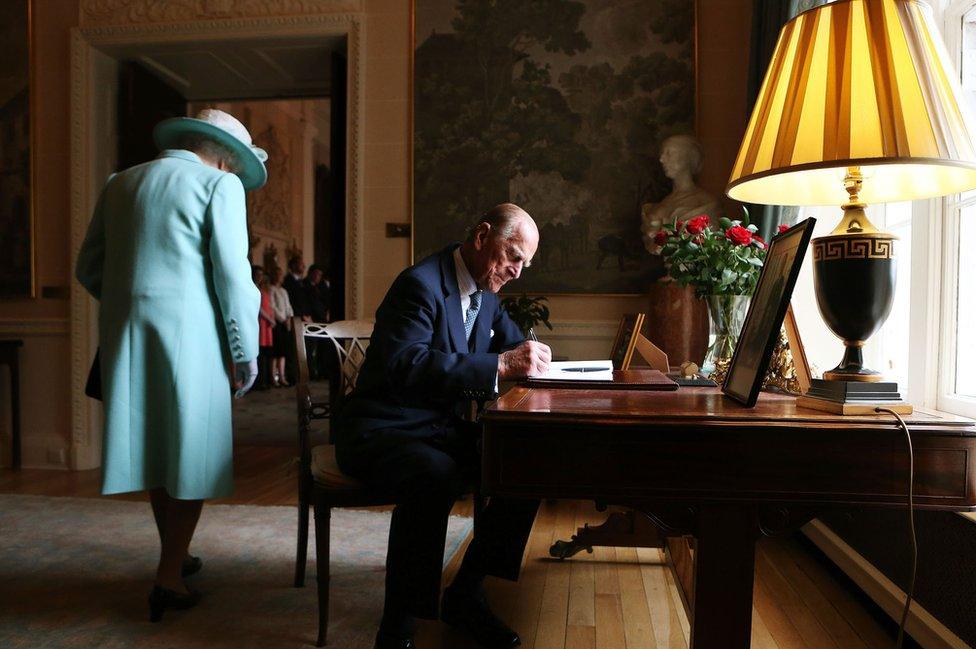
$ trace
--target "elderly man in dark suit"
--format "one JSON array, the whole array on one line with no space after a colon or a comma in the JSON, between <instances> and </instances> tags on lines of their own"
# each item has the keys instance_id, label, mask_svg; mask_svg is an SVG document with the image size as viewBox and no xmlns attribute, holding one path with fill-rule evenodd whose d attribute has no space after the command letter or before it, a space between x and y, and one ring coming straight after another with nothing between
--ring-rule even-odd
<instances>
[{"instance_id":1,"label":"elderly man in dark suit","mask_svg":"<svg viewBox=\"0 0 976 649\"><path fill-rule=\"evenodd\" d=\"M376 313L375 328L356 387L340 416L336 434L337 458L342 469L395 497L388 550L385 605L376 648L412 649L415 617L436 618L448 516L458 495L478 482L480 429L458 416L471 401L494 397L499 380L519 378L546 371L552 354L545 344L526 340L501 306L496 292L529 265L539 243L538 229L530 216L512 203L494 207L478 220L464 243L452 245L400 273ZM484 647L512 647L521 643L518 635L490 612L481 584L486 574L517 580L525 545L538 507L538 501L492 498L486 507L454 581L445 591L440 612L443 621L466 630Z\"/></svg>"}]
</instances>

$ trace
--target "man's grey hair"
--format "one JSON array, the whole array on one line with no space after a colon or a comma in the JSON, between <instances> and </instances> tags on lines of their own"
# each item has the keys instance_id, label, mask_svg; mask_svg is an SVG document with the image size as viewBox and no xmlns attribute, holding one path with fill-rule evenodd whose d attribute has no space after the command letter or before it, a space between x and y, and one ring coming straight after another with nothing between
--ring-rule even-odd
<instances>
[{"instance_id":1,"label":"man's grey hair","mask_svg":"<svg viewBox=\"0 0 976 649\"><path fill-rule=\"evenodd\" d=\"M502 203L492 208L479 217L467 230L466 242L473 242L477 228L483 223L489 224L495 235L503 240L511 239L519 225L528 215L523 209L512 203Z\"/></svg>"},{"instance_id":2,"label":"man's grey hair","mask_svg":"<svg viewBox=\"0 0 976 649\"><path fill-rule=\"evenodd\" d=\"M193 134L186 134L177 139L175 143L175 148L187 150L219 162L224 162L234 174L241 169L241 164L237 155L224 145L203 135Z\"/></svg>"}]
</instances>

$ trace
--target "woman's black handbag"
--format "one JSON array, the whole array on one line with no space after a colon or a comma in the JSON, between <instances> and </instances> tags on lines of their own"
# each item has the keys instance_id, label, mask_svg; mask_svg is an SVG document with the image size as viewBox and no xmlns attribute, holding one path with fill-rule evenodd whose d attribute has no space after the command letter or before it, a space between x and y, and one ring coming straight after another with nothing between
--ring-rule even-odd
<instances>
[{"instance_id":1,"label":"woman's black handbag","mask_svg":"<svg viewBox=\"0 0 976 649\"><path fill-rule=\"evenodd\" d=\"M85 390L85 394L91 398L102 401L102 388L100 362L100 349L97 349L93 361L86 383Z\"/></svg>"}]
</instances>

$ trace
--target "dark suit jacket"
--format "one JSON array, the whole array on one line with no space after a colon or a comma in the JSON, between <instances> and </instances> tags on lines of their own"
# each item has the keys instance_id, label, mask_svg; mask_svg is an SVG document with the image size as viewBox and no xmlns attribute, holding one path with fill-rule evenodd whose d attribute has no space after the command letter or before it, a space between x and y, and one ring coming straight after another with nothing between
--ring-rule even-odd
<instances>
[{"instance_id":1,"label":"dark suit jacket","mask_svg":"<svg viewBox=\"0 0 976 649\"><path fill-rule=\"evenodd\" d=\"M311 284L310 280L307 278L302 281L300 285L305 294L305 309L315 322L327 322L328 318L330 295L329 289L323 282L316 285Z\"/></svg>"},{"instance_id":2,"label":"dark suit jacket","mask_svg":"<svg viewBox=\"0 0 976 649\"><path fill-rule=\"evenodd\" d=\"M494 397L498 354L522 342L524 337L499 302L498 295L485 291L473 331L471 348L465 339L459 291L453 257L454 244L403 271L396 279L376 312L376 323L356 387L339 416L334 436L338 460L343 470L353 474L362 473L369 460L370 448L377 441L381 447L394 438L429 438L454 425L458 403Z\"/></svg>"},{"instance_id":3,"label":"dark suit jacket","mask_svg":"<svg viewBox=\"0 0 976 649\"><path fill-rule=\"evenodd\" d=\"M311 315L307 302L307 298L303 280L296 279L290 272L287 272L281 284L288 294L293 310L295 316L302 316Z\"/></svg>"}]
</instances>

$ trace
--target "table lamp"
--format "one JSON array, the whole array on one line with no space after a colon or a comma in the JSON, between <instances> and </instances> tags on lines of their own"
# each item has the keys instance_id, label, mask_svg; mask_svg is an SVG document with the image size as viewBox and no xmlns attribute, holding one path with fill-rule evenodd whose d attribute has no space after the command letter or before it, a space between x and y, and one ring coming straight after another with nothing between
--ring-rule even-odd
<instances>
[{"instance_id":1,"label":"table lamp","mask_svg":"<svg viewBox=\"0 0 976 649\"><path fill-rule=\"evenodd\" d=\"M835 413L867 412L877 403L901 403L896 382L884 382L881 374L863 366L862 346L883 323L891 309L895 289L897 236L879 231L865 216L866 204L937 197L976 188L976 127L928 4L915 0L841 0L800 13L783 27L739 151L727 189L728 196L742 202L778 205L840 205L844 215L830 235L813 239L814 281L819 309L830 329L844 340L845 354L839 365L814 382L801 404ZM902 403L901 410L911 412L911 406Z\"/></svg>"}]
</instances>

